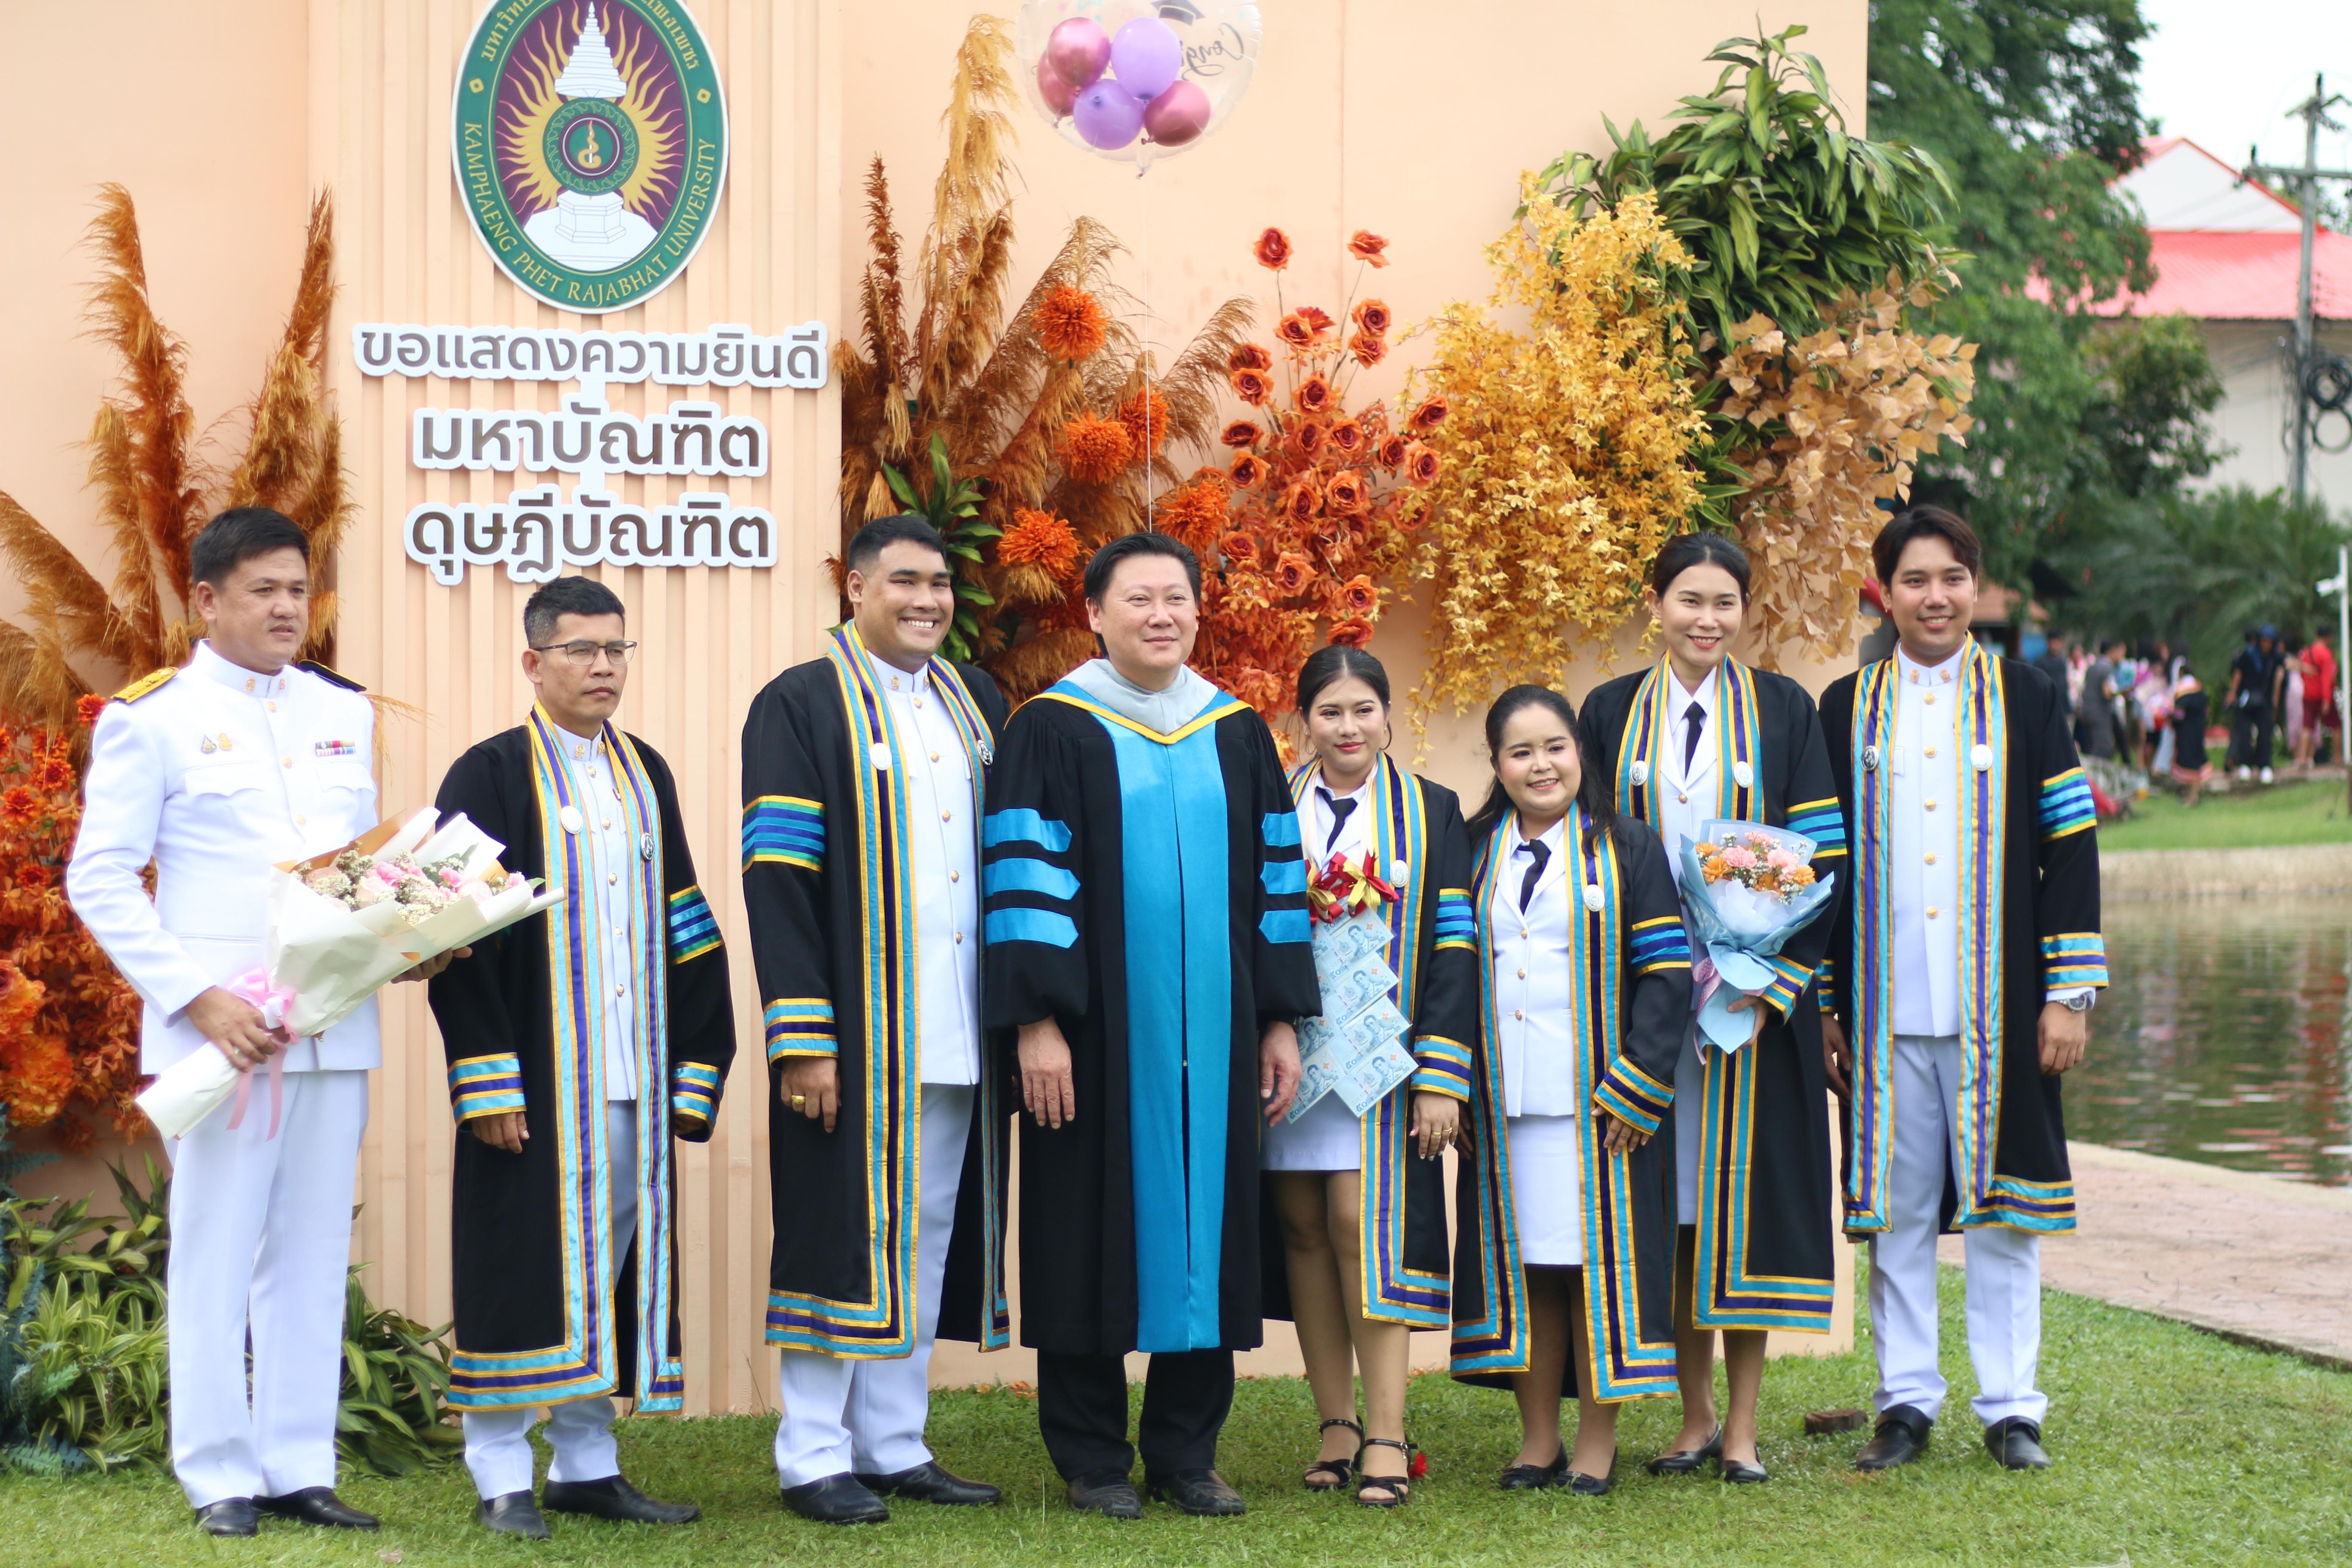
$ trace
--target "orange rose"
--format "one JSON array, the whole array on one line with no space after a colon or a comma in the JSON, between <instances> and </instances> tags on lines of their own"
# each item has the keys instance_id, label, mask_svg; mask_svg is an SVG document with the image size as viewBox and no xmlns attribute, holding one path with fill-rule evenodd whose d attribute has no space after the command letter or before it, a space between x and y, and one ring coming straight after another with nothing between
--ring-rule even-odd
<instances>
[{"instance_id":1,"label":"orange rose","mask_svg":"<svg viewBox=\"0 0 2352 1568\"><path fill-rule=\"evenodd\" d=\"M1370 616L1378 609L1378 593L1369 575L1358 574L1342 584L1339 591L1339 602L1353 616Z\"/></svg>"},{"instance_id":2,"label":"orange rose","mask_svg":"<svg viewBox=\"0 0 2352 1568\"><path fill-rule=\"evenodd\" d=\"M1269 269L1279 271L1286 268L1291 253L1291 243L1285 233L1277 227L1269 226L1263 231L1255 245L1253 254L1258 264Z\"/></svg>"},{"instance_id":3,"label":"orange rose","mask_svg":"<svg viewBox=\"0 0 2352 1568\"><path fill-rule=\"evenodd\" d=\"M1297 523L1304 524L1311 522L1323 510L1323 497L1310 479L1302 479L1293 482L1284 492L1280 503L1280 511Z\"/></svg>"},{"instance_id":4,"label":"orange rose","mask_svg":"<svg viewBox=\"0 0 2352 1568\"><path fill-rule=\"evenodd\" d=\"M1346 617L1333 624L1328 634L1328 640L1331 644L1363 648L1369 644L1374 629L1370 621L1360 616Z\"/></svg>"},{"instance_id":5,"label":"orange rose","mask_svg":"<svg viewBox=\"0 0 2352 1568\"><path fill-rule=\"evenodd\" d=\"M1235 454L1228 469L1228 476L1234 488L1244 489L1253 489L1265 479L1266 467L1264 461L1252 452L1243 451Z\"/></svg>"},{"instance_id":6,"label":"orange rose","mask_svg":"<svg viewBox=\"0 0 2352 1568\"><path fill-rule=\"evenodd\" d=\"M1417 488L1425 487L1433 482L1442 468L1441 460L1436 453L1416 441L1409 446L1403 468L1406 481Z\"/></svg>"},{"instance_id":7,"label":"orange rose","mask_svg":"<svg viewBox=\"0 0 2352 1568\"><path fill-rule=\"evenodd\" d=\"M1348 349L1360 363L1367 366L1376 364L1385 358L1388 346L1384 339L1364 332L1359 332L1349 341Z\"/></svg>"},{"instance_id":8,"label":"orange rose","mask_svg":"<svg viewBox=\"0 0 2352 1568\"><path fill-rule=\"evenodd\" d=\"M1409 428L1417 433L1427 434L1443 423L1451 410L1446 399L1442 395L1426 399L1413 411L1408 422Z\"/></svg>"},{"instance_id":9,"label":"orange rose","mask_svg":"<svg viewBox=\"0 0 2352 1568\"><path fill-rule=\"evenodd\" d=\"M1258 542L1253 535L1234 530L1223 535L1218 542L1219 552L1229 565L1254 565L1259 558Z\"/></svg>"},{"instance_id":10,"label":"orange rose","mask_svg":"<svg viewBox=\"0 0 2352 1568\"><path fill-rule=\"evenodd\" d=\"M1276 592L1285 596L1294 596L1305 591L1312 583L1315 570L1306 557L1295 552L1285 552L1277 559L1274 567L1273 583Z\"/></svg>"},{"instance_id":11,"label":"orange rose","mask_svg":"<svg viewBox=\"0 0 2352 1568\"><path fill-rule=\"evenodd\" d=\"M1242 343L1232 350L1228 357L1228 371L1247 369L1266 370L1271 368L1273 362L1270 353L1265 349L1254 343Z\"/></svg>"},{"instance_id":12,"label":"orange rose","mask_svg":"<svg viewBox=\"0 0 2352 1568\"><path fill-rule=\"evenodd\" d=\"M1358 229L1349 241L1347 248L1351 255L1375 268L1384 268L1389 264L1383 254L1388 242L1386 238L1366 230Z\"/></svg>"},{"instance_id":13,"label":"orange rose","mask_svg":"<svg viewBox=\"0 0 2352 1568\"><path fill-rule=\"evenodd\" d=\"M1259 426L1248 420L1236 420L1225 426L1220 437L1221 443L1228 447L1245 448L1254 447L1264 435Z\"/></svg>"},{"instance_id":14,"label":"orange rose","mask_svg":"<svg viewBox=\"0 0 2352 1568\"><path fill-rule=\"evenodd\" d=\"M1311 461L1320 450L1329 432L1326 423L1318 419L1308 418L1294 422L1288 434L1288 445L1302 460Z\"/></svg>"},{"instance_id":15,"label":"orange rose","mask_svg":"<svg viewBox=\"0 0 2352 1568\"><path fill-rule=\"evenodd\" d=\"M1328 438L1332 447L1343 457L1351 458L1364 447L1368 437L1360 421L1352 417L1340 419L1330 427Z\"/></svg>"},{"instance_id":16,"label":"orange rose","mask_svg":"<svg viewBox=\"0 0 2352 1568\"><path fill-rule=\"evenodd\" d=\"M1331 384L1326 376L1318 374L1305 378L1298 386L1295 395L1296 405L1302 410L1310 414L1322 412L1329 405L1332 395Z\"/></svg>"},{"instance_id":17,"label":"orange rose","mask_svg":"<svg viewBox=\"0 0 2352 1568\"><path fill-rule=\"evenodd\" d=\"M1272 391L1271 382L1264 371L1256 368L1243 368L1230 373L1229 381L1236 395L1252 405L1264 405Z\"/></svg>"},{"instance_id":18,"label":"orange rose","mask_svg":"<svg viewBox=\"0 0 2352 1568\"><path fill-rule=\"evenodd\" d=\"M1375 455L1377 459L1382 466L1391 469L1402 468L1407 460L1410 446L1407 437L1401 434L1389 434L1379 442Z\"/></svg>"},{"instance_id":19,"label":"orange rose","mask_svg":"<svg viewBox=\"0 0 2352 1568\"><path fill-rule=\"evenodd\" d=\"M1381 300L1368 299L1357 304L1350 312L1350 318L1360 331L1378 336L1386 336L1391 329L1392 321L1390 309Z\"/></svg>"},{"instance_id":20,"label":"orange rose","mask_svg":"<svg viewBox=\"0 0 2352 1568\"><path fill-rule=\"evenodd\" d=\"M1367 489L1361 476L1354 469L1341 469L1333 475L1325 487L1324 499L1327 510L1334 516L1348 517L1361 511L1368 499Z\"/></svg>"},{"instance_id":21,"label":"orange rose","mask_svg":"<svg viewBox=\"0 0 2352 1568\"><path fill-rule=\"evenodd\" d=\"M1275 334L1296 352L1304 351L1313 346L1320 335L1319 330L1302 312L1293 312L1279 321Z\"/></svg>"}]
</instances>

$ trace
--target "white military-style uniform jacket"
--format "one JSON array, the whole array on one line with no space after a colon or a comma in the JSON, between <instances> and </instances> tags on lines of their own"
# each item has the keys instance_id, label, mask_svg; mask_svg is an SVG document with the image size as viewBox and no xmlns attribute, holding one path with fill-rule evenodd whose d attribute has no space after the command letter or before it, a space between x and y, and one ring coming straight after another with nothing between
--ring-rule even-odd
<instances>
[{"instance_id":1,"label":"white military-style uniform jacket","mask_svg":"<svg viewBox=\"0 0 2352 1568\"><path fill-rule=\"evenodd\" d=\"M377 825L371 703L359 688L319 666L289 665L273 677L241 668L200 643L187 667L148 675L107 704L95 728L82 823L65 883L72 906L145 1003L142 1069L155 1074L205 1042L184 1011L198 994L263 963L268 878L272 865L338 847ZM295 1042L283 1056L286 1071L371 1069L381 1065L377 1004L373 998L321 1037ZM141 880L151 858L158 872L152 901Z\"/></svg>"}]
</instances>

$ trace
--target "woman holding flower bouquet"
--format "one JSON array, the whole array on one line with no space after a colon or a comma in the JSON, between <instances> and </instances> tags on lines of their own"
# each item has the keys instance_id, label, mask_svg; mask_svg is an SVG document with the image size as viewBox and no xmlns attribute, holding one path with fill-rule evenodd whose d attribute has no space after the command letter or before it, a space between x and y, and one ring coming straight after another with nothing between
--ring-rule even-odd
<instances>
[{"instance_id":1,"label":"woman holding flower bouquet","mask_svg":"<svg viewBox=\"0 0 2352 1568\"><path fill-rule=\"evenodd\" d=\"M1689 1474L1715 1458L1726 1481L1765 1481L1757 1448L1757 1415L1768 1330L1827 1332L1834 1287L1829 1133L1817 1007L1800 1005L1836 922L1823 917L1797 931L1772 959L1773 983L1759 995L1731 1003L1755 1020L1747 1046L1727 1053L1704 1041L1693 1021L1675 1058L1673 1135L1677 1242L1676 1343L1684 1425L1670 1450L1649 1463L1654 1474ZM1670 541L1654 562L1647 601L1667 654L1654 668L1613 679L1591 693L1582 715L1583 743L1612 782L1615 807L1661 834L1678 881L1683 842L1703 840L1702 823L1718 819L1786 827L1815 842L1811 866L1782 868L1810 883L1843 865L1844 837L1829 758L1813 702L1796 682L1730 658L1749 597L1750 566L1738 544L1719 534L1688 533ZM1730 1408L1718 1423L1714 1400L1714 1335L1723 1332ZM1709 990L1703 978L1692 990L1695 1012Z\"/></svg>"},{"instance_id":2,"label":"woman holding flower bouquet","mask_svg":"<svg viewBox=\"0 0 2352 1568\"><path fill-rule=\"evenodd\" d=\"M1473 1076L1477 984L1469 887L1468 837L1453 792L1397 767L1388 757L1390 685L1381 663L1361 648L1333 644L1309 657L1297 678L1297 704L1313 755L1291 775L1314 912L1321 928L1368 913L1386 932L1381 954L1395 981L1388 998L1404 1016L1414 1070L1360 1116L1332 1088L1265 1133L1263 1162L1273 1221L1260 1234L1286 1252L1264 1267L1266 1314L1294 1321L1322 1426L1319 1455L1304 1478L1309 1490L1337 1489L1355 1472L1359 1502L1394 1508L1409 1494L1404 1415L1411 1330L1447 1326L1449 1292L1442 1152L1455 1142ZM1366 1421L1358 1426L1355 1379L1361 1373Z\"/></svg>"},{"instance_id":3,"label":"woman holding flower bouquet","mask_svg":"<svg viewBox=\"0 0 2352 1568\"><path fill-rule=\"evenodd\" d=\"M1472 901L1483 967L1483 1052L1472 1067L1471 1152L1456 1184L1458 1228L1453 1304L1453 1373L1460 1380L1513 1390L1524 1428L1518 1458L1498 1479L1506 1490L1565 1486L1579 1495L1601 1496L1614 1484L1616 1404L1673 1391L1672 1223L1664 1148L1652 1138L1670 1112L1675 1058L1687 1025L1690 958L1672 875L1654 831L1613 809L1604 777L1580 755L1573 709L1557 691L1524 684L1505 691L1486 717L1496 784L1467 829L1477 858ZM1560 1440L1559 1401L1572 1392L1580 1403L1573 1459Z\"/></svg>"}]
</instances>

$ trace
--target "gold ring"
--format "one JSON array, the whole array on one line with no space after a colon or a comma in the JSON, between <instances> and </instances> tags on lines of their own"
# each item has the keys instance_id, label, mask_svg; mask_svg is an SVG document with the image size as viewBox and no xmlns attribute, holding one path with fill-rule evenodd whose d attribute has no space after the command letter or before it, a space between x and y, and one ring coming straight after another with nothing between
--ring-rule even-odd
<instances>
[{"instance_id":1,"label":"gold ring","mask_svg":"<svg viewBox=\"0 0 2352 1568\"><path fill-rule=\"evenodd\" d=\"M796 1108L804 1104L806 1097L800 1094L796 1094L791 1097L791 1103Z\"/></svg>"}]
</instances>

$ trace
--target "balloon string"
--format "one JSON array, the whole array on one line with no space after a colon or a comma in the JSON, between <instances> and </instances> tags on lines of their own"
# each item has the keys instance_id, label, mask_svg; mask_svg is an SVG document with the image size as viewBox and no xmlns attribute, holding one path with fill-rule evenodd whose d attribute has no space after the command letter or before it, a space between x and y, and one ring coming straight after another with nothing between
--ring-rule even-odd
<instances>
[{"instance_id":1,"label":"balloon string","mask_svg":"<svg viewBox=\"0 0 2352 1568\"><path fill-rule=\"evenodd\" d=\"M1150 268L1150 184L1144 182L1139 190L1144 198L1141 205L1139 257L1143 288L1142 309L1144 334L1142 362L1144 381L1141 426L1145 448L1146 531L1155 531L1153 487L1154 476L1153 437L1154 433L1151 346L1152 314L1150 302L1151 282ZM1139 183L1145 171L1139 168Z\"/></svg>"}]
</instances>

